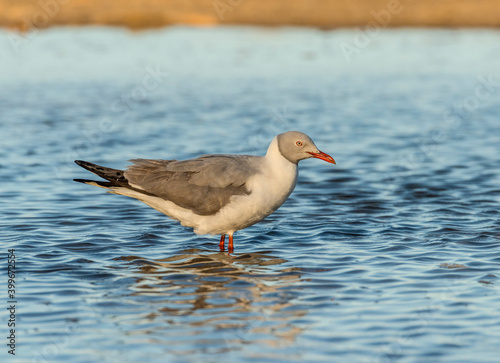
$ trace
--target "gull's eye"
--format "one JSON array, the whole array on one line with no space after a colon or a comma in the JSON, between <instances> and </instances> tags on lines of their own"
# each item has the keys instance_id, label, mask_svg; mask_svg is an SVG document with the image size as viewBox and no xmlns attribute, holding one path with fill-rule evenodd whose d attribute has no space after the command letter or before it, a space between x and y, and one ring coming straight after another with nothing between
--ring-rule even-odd
<instances>
[{"instance_id":1,"label":"gull's eye","mask_svg":"<svg viewBox=\"0 0 500 363\"><path fill-rule=\"evenodd\" d=\"M300 147L304 145L303 144L301 141L297 141L296 144L296 145Z\"/></svg>"}]
</instances>

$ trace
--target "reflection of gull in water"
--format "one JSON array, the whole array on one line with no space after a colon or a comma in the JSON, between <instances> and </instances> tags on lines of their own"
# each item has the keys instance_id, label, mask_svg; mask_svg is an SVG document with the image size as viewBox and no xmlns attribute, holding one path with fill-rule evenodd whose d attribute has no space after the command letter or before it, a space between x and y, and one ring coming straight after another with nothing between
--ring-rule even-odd
<instances>
[{"instance_id":1,"label":"reflection of gull in water","mask_svg":"<svg viewBox=\"0 0 500 363\"><path fill-rule=\"evenodd\" d=\"M270 255L266 252L244 254L235 258L222 253L213 253L195 249L189 249L178 255L160 260L152 261L133 256L119 258L139 266L137 271L140 275L130 288L133 292L128 299L143 301L145 296L157 305L154 313L148 316L152 321L167 318L168 326L161 324L151 331L141 333L147 334L160 331L172 331L172 326L187 330L183 334L176 330L177 338L181 335L199 335L201 339L206 339L207 329L213 344L226 351L233 343L249 342L264 343L270 346L290 344L302 330L289 322L303 316L308 312L304 309L292 308L291 300L298 298L291 288L301 279L300 270L295 268L281 268L280 265L288 261Z\"/></svg>"}]
</instances>

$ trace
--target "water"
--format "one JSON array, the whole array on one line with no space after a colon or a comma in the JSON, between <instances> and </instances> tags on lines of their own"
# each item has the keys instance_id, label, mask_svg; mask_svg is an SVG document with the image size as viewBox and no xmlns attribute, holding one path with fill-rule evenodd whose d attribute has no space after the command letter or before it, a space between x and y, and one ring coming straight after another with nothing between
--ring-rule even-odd
<instances>
[{"instance_id":1,"label":"water","mask_svg":"<svg viewBox=\"0 0 500 363\"><path fill-rule=\"evenodd\" d=\"M342 42L353 42L355 31L233 28L193 29L182 27L136 33L108 28L53 28L21 39L3 30L0 75L1 142L0 157L1 238L3 249L17 249L17 362L296 362L497 362L500 333L499 267L500 263L500 95L500 32L485 30L384 30L349 60L340 51ZM295 129L310 134L320 149L336 158L336 166L313 160L302 161L298 187L284 206L266 220L236 234L234 256L218 252L218 236L199 236L138 202L71 181L91 175L71 162L77 158L117 168L126 167L128 158L187 158L206 153L263 153L276 132ZM7 334L6 309L2 308L2 335ZM2 301L6 301L6 279L3 271ZM2 359L11 358L3 342Z\"/></svg>"}]
</instances>

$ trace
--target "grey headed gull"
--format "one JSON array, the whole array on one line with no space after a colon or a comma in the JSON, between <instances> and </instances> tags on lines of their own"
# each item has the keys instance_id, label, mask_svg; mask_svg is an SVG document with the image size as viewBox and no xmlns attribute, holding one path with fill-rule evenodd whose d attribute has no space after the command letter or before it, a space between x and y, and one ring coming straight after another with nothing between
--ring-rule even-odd
<instances>
[{"instance_id":1,"label":"grey headed gull","mask_svg":"<svg viewBox=\"0 0 500 363\"><path fill-rule=\"evenodd\" d=\"M272 141L265 156L218 154L201 156L195 159L183 160L132 159L132 164L125 171L104 167L84 161L76 160L77 164L108 181L96 181L84 179L74 179L75 181L108 189L110 193L132 197L178 221L184 226L193 228L196 234L204 234L221 235L219 247L224 252L225 235L229 235L228 252L233 253L233 236L234 232L248 227L260 221L274 212L282 205L292 192L296 184L298 173L298 161L314 157L335 164L335 160L329 155L319 150L309 136L297 131L289 131L278 135Z\"/></svg>"}]
</instances>

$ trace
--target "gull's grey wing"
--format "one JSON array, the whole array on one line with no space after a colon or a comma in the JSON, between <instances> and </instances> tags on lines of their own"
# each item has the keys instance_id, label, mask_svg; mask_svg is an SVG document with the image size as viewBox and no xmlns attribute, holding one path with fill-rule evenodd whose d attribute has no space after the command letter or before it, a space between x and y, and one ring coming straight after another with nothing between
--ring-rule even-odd
<instances>
[{"instance_id":1,"label":"gull's grey wing","mask_svg":"<svg viewBox=\"0 0 500 363\"><path fill-rule=\"evenodd\" d=\"M208 155L186 161L139 159L129 160L134 163L126 169L124 174L130 185L167 200L171 201L177 205L191 210L196 213L202 215L214 214L230 201L231 196L249 194L245 184L249 177L258 172L256 165L261 157L240 155Z\"/></svg>"}]
</instances>

